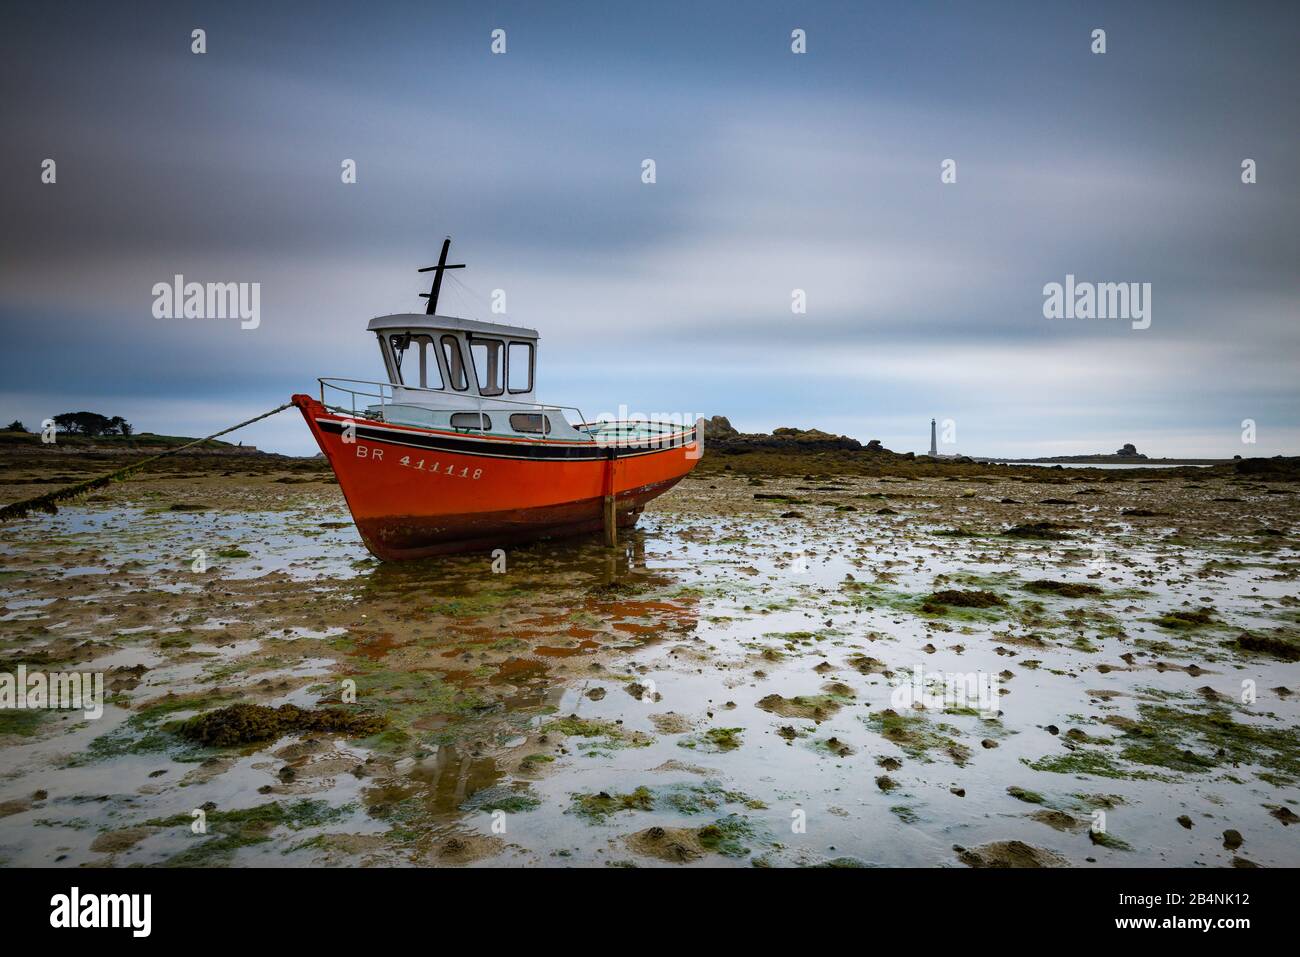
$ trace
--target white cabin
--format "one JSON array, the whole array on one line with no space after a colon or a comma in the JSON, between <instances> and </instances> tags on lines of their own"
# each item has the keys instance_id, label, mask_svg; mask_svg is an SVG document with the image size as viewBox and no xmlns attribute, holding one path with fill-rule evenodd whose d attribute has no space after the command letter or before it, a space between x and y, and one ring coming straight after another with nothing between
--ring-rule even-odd
<instances>
[{"instance_id":1,"label":"white cabin","mask_svg":"<svg viewBox=\"0 0 1300 957\"><path fill-rule=\"evenodd\" d=\"M376 333L391 389L391 400L367 410L367 414L394 423L472 433L587 440L590 434L575 430L559 407L538 405L535 395L538 332L532 329L458 317L409 313L383 316L370 320L367 329Z\"/></svg>"}]
</instances>

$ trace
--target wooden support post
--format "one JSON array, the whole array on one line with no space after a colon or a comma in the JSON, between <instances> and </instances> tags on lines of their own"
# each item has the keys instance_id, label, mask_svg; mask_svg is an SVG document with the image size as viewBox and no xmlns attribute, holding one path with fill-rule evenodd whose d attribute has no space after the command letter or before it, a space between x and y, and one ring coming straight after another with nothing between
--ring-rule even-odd
<instances>
[{"instance_id":1,"label":"wooden support post","mask_svg":"<svg viewBox=\"0 0 1300 957\"><path fill-rule=\"evenodd\" d=\"M605 471L603 513L604 546L608 548L615 548L617 544L616 488L614 479L615 459L615 450L611 448L607 453L608 457Z\"/></svg>"}]
</instances>

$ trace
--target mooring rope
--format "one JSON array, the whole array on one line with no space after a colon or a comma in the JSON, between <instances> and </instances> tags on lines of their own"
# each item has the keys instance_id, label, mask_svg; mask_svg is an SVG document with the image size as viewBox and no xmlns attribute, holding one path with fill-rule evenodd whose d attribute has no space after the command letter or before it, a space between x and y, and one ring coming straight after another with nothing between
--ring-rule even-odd
<instances>
[{"instance_id":1,"label":"mooring rope","mask_svg":"<svg viewBox=\"0 0 1300 957\"><path fill-rule=\"evenodd\" d=\"M52 514L57 513L57 503L67 501L121 479L161 459L176 454L274 415L291 407L291 402L208 436L150 457L111 473L30 499L10 504L0 508L0 522L24 517L34 510Z\"/></svg>"}]
</instances>

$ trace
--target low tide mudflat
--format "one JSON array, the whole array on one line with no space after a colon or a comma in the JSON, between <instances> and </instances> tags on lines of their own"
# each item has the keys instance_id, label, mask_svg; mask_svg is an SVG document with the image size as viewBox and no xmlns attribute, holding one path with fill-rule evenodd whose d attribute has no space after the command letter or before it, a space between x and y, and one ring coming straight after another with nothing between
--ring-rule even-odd
<instances>
[{"instance_id":1,"label":"low tide mudflat","mask_svg":"<svg viewBox=\"0 0 1300 957\"><path fill-rule=\"evenodd\" d=\"M109 702L97 721L71 711L0 711L0 862L13 865L563 864L660 866L841 865L1300 866L1300 611L1295 483L1221 469L1141 474L972 466L917 471L845 468L835 458L716 455L648 512L612 553L591 540L509 549L503 571L489 554L381 565L363 549L336 486L316 467L193 461L130 481L52 516L35 516L0 528L0 670L102 671ZM901 704L898 690L948 675L994 682L992 709L955 701ZM42 492L64 472L21 462L5 468L4 501Z\"/></svg>"}]
</instances>

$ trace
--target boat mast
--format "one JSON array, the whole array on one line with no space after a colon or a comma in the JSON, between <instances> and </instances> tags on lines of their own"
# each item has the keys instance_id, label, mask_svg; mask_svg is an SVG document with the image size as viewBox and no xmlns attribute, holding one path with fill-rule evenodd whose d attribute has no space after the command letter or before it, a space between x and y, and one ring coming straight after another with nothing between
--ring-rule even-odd
<instances>
[{"instance_id":1,"label":"boat mast","mask_svg":"<svg viewBox=\"0 0 1300 957\"><path fill-rule=\"evenodd\" d=\"M426 309L426 315L436 315L436 308L442 282L444 269L464 268L464 264L447 264L446 262L451 242L449 235L443 243L438 264L435 266L419 268L418 272L427 272L431 271L435 273L431 292L420 296L429 300Z\"/></svg>"}]
</instances>

